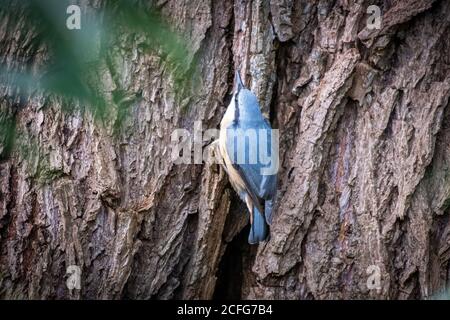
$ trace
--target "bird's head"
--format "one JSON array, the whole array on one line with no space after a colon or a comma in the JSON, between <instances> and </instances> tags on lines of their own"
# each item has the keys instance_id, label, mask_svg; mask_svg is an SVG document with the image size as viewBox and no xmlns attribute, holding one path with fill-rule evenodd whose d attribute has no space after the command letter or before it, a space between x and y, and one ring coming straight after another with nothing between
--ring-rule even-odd
<instances>
[{"instance_id":1,"label":"bird's head","mask_svg":"<svg viewBox=\"0 0 450 320\"><path fill-rule=\"evenodd\" d=\"M262 117L260 110L259 104L256 97L250 90L246 88L240 76L239 71L236 70L235 75L235 82L234 91L233 95L232 100L229 106L234 110L233 123L237 124L236 123L243 119L246 121L256 120L260 120Z\"/></svg>"}]
</instances>

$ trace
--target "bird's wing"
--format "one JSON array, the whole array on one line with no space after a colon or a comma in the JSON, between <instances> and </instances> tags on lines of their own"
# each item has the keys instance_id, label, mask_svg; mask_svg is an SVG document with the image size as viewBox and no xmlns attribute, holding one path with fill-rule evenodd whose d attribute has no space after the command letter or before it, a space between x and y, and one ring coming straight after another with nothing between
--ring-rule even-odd
<instances>
[{"instance_id":1,"label":"bird's wing","mask_svg":"<svg viewBox=\"0 0 450 320\"><path fill-rule=\"evenodd\" d=\"M256 142L258 150L262 153L258 155L258 160L257 164L249 164L245 163L241 165L244 173L254 189L256 190L259 197L265 200L273 199L275 195L277 187L277 174L267 174L261 169L268 169L271 163L266 161L274 161L274 158L263 160L260 156L269 156L268 152L270 152L270 156L272 156L272 139L272 130L269 124L266 121L257 128L263 131L261 131L265 136L265 140L258 133Z\"/></svg>"},{"instance_id":2,"label":"bird's wing","mask_svg":"<svg viewBox=\"0 0 450 320\"><path fill-rule=\"evenodd\" d=\"M261 201L273 199L276 191L276 174L272 175L264 175L261 170L269 165L262 163L259 154L263 143L267 143L266 147L263 151L271 150L271 127L265 122L256 126L251 125L251 128L261 130L267 135L267 139L262 139L260 135L256 133L256 139L251 139L240 140L242 144L241 147L236 137L250 127L242 123L231 125L227 128L227 137L226 141L227 153L232 156L232 160L233 166L237 171L244 182L246 186L247 191L254 202L260 205L257 209L261 212L264 212L261 207ZM245 161L239 161L238 153L238 149L244 146L246 151L250 150L251 144L255 147L256 143L258 154L256 159L256 163L250 163L251 158L247 151L245 155Z\"/></svg>"}]
</instances>

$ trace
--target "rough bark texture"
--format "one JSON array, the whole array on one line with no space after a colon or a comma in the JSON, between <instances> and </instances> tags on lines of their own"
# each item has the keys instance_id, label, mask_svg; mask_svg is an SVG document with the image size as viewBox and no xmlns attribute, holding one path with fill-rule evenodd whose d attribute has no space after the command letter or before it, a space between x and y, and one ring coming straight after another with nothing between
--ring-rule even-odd
<instances>
[{"instance_id":1,"label":"rough bark texture","mask_svg":"<svg viewBox=\"0 0 450 320\"><path fill-rule=\"evenodd\" d=\"M2 87L1 116L16 119L16 129L34 138L35 152L15 152L0 161L0 298L131 298L135 299L210 298L324 299L329 298L427 298L450 284L450 2L445 0L369 1L329 0L224 0L167 0L156 4L177 28L186 32L199 65L200 83L195 92L178 104L170 76L161 60L140 50L138 38L120 38L102 77L112 97L119 86L140 99L129 106L131 112L118 136L114 134L114 121L99 127L88 113L62 111L62 101L48 96L12 101L6 97L12 88ZM276 211L271 230L271 240L257 247L246 244L247 211L230 188L225 172L217 165L177 165L170 162L170 135L175 128L193 129L194 121L203 120L203 128L217 128L232 90L233 72L239 63L245 83L257 94L265 114L280 131L281 169ZM34 66L45 61L45 51L32 41L34 34L21 28L21 23L2 16L0 22L0 56L12 69L21 57ZM66 269L70 264L82 267L81 290L66 289ZM366 8L373 3L380 6L382 13L381 30L368 30ZM380 271L381 288L369 291L367 268L374 264ZM0 137L1 151L7 147L7 137ZM99 7L99 2L91 3L85 7ZM119 72L110 71L111 62Z\"/></svg>"}]
</instances>

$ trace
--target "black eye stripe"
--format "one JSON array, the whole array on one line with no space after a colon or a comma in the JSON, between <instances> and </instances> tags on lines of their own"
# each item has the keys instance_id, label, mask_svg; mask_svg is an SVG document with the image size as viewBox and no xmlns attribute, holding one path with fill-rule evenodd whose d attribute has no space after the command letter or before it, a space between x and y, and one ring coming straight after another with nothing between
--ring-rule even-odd
<instances>
[{"instance_id":1,"label":"black eye stripe","mask_svg":"<svg viewBox=\"0 0 450 320\"><path fill-rule=\"evenodd\" d=\"M240 92L241 87L238 87L237 92L236 92L234 97L235 101L235 108L234 121L235 125L239 120L239 107L238 96Z\"/></svg>"}]
</instances>

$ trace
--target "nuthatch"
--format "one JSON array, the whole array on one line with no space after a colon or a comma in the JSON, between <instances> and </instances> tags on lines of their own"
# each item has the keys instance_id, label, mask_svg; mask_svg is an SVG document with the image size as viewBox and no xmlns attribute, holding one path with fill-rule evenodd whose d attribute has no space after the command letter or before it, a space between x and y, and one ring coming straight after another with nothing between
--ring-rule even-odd
<instances>
[{"instance_id":1,"label":"nuthatch","mask_svg":"<svg viewBox=\"0 0 450 320\"><path fill-rule=\"evenodd\" d=\"M256 96L249 90L245 88L238 72L236 72L235 81L235 89L230 103L224 115L220 125L220 135L218 141L218 150L223 161L223 165L229 177L229 181L239 196L246 204L250 213L251 230L248 239L249 244L254 244L266 240L269 235L269 225L271 221L272 209L277 187L277 173L270 169L274 161L278 161L278 148L274 149L274 144L272 140L273 134L270 124L262 115ZM263 152L270 153L271 163L263 159L268 156Z\"/></svg>"}]
</instances>

